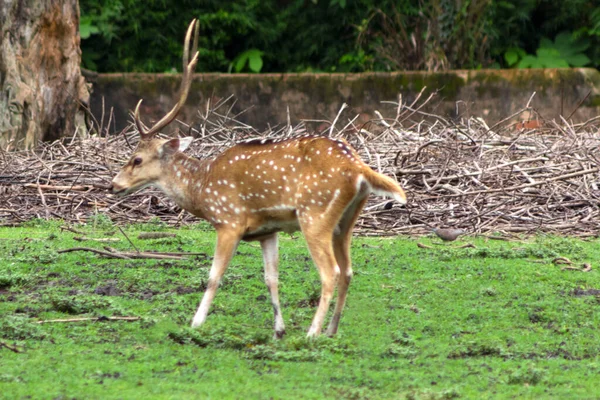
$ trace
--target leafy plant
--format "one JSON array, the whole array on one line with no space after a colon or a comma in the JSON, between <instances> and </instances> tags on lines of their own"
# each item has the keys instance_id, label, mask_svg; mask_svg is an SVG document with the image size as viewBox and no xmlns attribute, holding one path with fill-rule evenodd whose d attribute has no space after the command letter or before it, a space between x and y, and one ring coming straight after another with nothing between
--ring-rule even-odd
<instances>
[{"instance_id":1,"label":"leafy plant","mask_svg":"<svg viewBox=\"0 0 600 400\"><path fill-rule=\"evenodd\" d=\"M10 271L0 271L0 289L6 288L10 288L10 287L24 284L28 282L30 278L30 276L20 273L13 273Z\"/></svg>"},{"instance_id":2,"label":"leafy plant","mask_svg":"<svg viewBox=\"0 0 600 400\"><path fill-rule=\"evenodd\" d=\"M510 48L504 53L504 58L508 66L520 68L557 68L580 67L588 65L591 61L584 53L590 46L589 40L578 38L573 33L563 32L556 36L554 41L547 38L542 38L535 55L527 54L522 48Z\"/></svg>"},{"instance_id":3,"label":"leafy plant","mask_svg":"<svg viewBox=\"0 0 600 400\"><path fill-rule=\"evenodd\" d=\"M39 325L31 322L28 317L17 315L5 315L0 320L0 337L3 338L13 340L42 340L46 336Z\"/></svg>"},{"instance_id":4,"label":"leafy plant","mask_svg":"<svg viewBox=\"0 0 600 400\"><path fill-rule=\"evenodd\" d=\"M88 39L92 35L100 33L100 31L98 27L94 25L93 17L89 15L80 18L80 23L79 27L80 37L83 40Z\"/></svg>"},{"instance_id":5,"label":"leafy plant","mask_svg":"<svg viewBox=\"0 0 600 400\"><path fill-rule=\"evenodd\" d=\"M182 30L193 16L199 18L201 29L199 71L246 71L257 72L286 71L349 71L414 69L479 68L502 64L514 67L523 59L532 66L549 65L580 65L584 55L591 60L583 65L600 65L600 7L588 0L569 0L561 2L530 0L421 0L417 1L403 0L311 0L253 0L228 2L183 0L176 2L133 0L80 0L81 13L82 65L102 72L117 71L163 72L181 69ZM589 43L588 48L565 54L563 50L575 50L571 43L564 47L556 41L561 31L572 30L574 26L581 27L572 32L572 39ZM541 46L543 37L556 38L551 46Z\"/></svg>"},{"instance_id":6,"label":"leafy plant","mask_svg":"<svg viewBox=\"0 0 600 400\"><path fill-rule=\"evenodd\" d=\"M247 65L250 71L255 73L259 73L263 66L263 54L265 53L257 49L249 49L239 54L231 63L229 69L230 73L232 69L236 72L242 72Z\"/></svg>"}]
</instances>

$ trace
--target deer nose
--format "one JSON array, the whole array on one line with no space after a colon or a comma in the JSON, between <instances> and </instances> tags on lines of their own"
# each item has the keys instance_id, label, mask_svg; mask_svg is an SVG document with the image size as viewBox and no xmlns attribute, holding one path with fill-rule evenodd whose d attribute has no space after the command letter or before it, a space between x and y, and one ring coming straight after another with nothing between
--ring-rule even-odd
<instances>
[{"instance_id":1,"label":"deer nose","mask_svg":"<svg viewBox=\"0 0 600 400\"><path fill-rule=\"evenodd\" d=\"M110 185L109 189L112 193L116 193L122 191L123 189L123 187L119 185L113 180Z\"/></svg>"}]
</instances>

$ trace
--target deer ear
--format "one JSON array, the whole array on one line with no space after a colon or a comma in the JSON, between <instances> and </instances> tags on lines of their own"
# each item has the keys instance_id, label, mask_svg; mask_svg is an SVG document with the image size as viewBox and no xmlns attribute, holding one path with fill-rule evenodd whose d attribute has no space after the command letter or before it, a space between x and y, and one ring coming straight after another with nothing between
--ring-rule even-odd
<instances>
[{"instance_id":1,"label":"deer ear","mask_svg":"<svg viewBox=\"0 0 600 400\"><path fill-rule=\"evenodd\" d=\"M179 139L179 151L183 152L190 146L193 141L193 137L185 137Z\"/></svg>"},{"instance_id":2,"label":"deer ear","mask_svg":"<svg viewBox=\"0 0 600 400\"><path fill-rule=\"evenodd\" d=\"M161 157L168 156L173 154L178 151L182 152L186 150L193 141L193 137L186 137L181 139L177 138L171 139L164 143L161 148Z\"/></svg>"}]
</instances>

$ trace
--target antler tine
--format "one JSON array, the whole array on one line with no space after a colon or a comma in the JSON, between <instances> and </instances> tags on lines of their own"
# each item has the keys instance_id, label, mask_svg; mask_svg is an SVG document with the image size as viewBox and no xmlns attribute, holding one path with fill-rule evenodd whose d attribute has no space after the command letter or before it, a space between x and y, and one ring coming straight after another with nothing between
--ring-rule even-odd
<instances>
[{"instance_id":1,"label":"antler tine","mask_svg":"<svg viewBox=\"0 0 600 400\"><path fill-rule=\"evenodd\" d=\"M139 109L143 99L140 99L137 104L134 113L134 120L139 133L142 138L143 139L147 137L147 131L144 125L141 121L139 114Z\"/></svg>"},{"instance_id":2,"label":"antler tine","mask_svg":"<svg viewBox=\"0 0 600 400\"><path fill-rule=\"evenodd\" d=\"M186 101L189 90L193 77L193 71L198 60L199 54L197 50L199 27L195 18L190 24L187 31L184 44L183 65L183 70L182 81L178 101L170 111L154 125L150 129L145 130L139 116L139 108L142 100L139 101L136 107L134 115L137 128L143 139L149 139L159 131L173 121ZM189 51L192 32L194 32L194 37L192 47L194 55L189 62Z\"/></svg>"},{"instance_id":3,"label":"antler tine","mask_svg":"<svg viewBox=\"0 0 600 400\"><path fill-rule=\"evenodd\" d=\"M194 30L194 35L192 47L192 54L196 55L197 51L199 29L199 25L196 18L190 24L186 33L183 57L184 74L186 73L185 68L190 65L189 56L189 43L192 32Z\"/></svg>"}]
</instances>

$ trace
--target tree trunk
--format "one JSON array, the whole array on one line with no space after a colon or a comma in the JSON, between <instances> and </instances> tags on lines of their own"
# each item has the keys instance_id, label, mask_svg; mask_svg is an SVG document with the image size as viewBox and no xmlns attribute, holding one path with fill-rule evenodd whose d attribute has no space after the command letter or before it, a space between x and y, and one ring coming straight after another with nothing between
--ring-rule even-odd
<instances>
[{"instance_id":1,"label":"tree trunk","mask_svg":"<svg viewBox=\"0 0 600 400\"><path fill-rule=\"evenodd\" d=\"M81 74L80 65L81 56L79 30L79 9L77 0L0 0L0 31L1 35L0 66L0 148L11 150L34 147L40 140L54 140L62 136L70 136L77 134L87 135L84 106L89 103L89 91Z\"/></svg>"}]
</instances>

